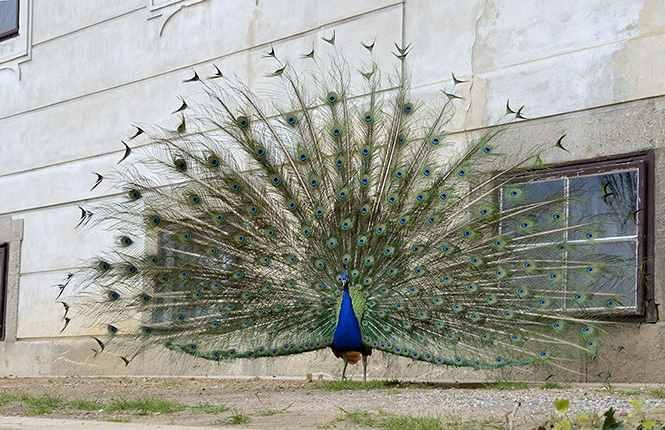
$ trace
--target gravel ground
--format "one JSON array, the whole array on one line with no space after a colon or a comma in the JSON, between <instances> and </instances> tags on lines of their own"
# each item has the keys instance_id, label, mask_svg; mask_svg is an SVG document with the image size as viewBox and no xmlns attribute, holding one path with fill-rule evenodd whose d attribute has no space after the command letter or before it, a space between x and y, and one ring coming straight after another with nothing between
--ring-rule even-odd
<instances>
[{"instance_id":1,"label":"gravel ground","mask_svg":"<svg viewBox=\"0 0 665 430\"><path fill-rule=\"evenodd\" d=\"M451 428L508 428L504 417L520 402L513 429L536 429L547 421L553 411L555 398L569 399L572 416L584 411L602 414L612 406L621 418L634 408L628 403L633 400L644 400L645 411L658 407L665 408L665 388L637 386L604 387L575 385L568 388L545 389L535 387L527 389L473 389L430 387L405 382L379 389L332 390L320 381L270 380L244 380L201 378L103 378L70 377L66 378L0 378L0 429L19 428L24 429L41 427L30 427L28 421L15 418L39 415L55 421L40 421L44 428L69 428L71 423L56 427L57 420L83 420L92 429L126 428L119 421L130 422L128 429L137 424L168 428L168 424L187 427L206 426L210 427L291 429L300 428L356 428L359 424L343 412L368 412L370 417L378 417L381 411L398 415L437 416ZM96 410L76 410L66 403L75 399L98 400L102 406L121 399L128 400L139 398L160 398L188 406L174 412L133 410L111 411L105 405ZM38 409L25 398L19 400L18 395L41 396L45 394L60 400L58 405L50 409ZM245 414L252 421L239 425L228 425L231 415ZM467 422L472 427L454 427L452 422ZM200 405L217 406L215 410L206 412ZM222 404L230 409L222 412ZM109 422L104 428L103 421Z\"/></svg>"}]
</instances>

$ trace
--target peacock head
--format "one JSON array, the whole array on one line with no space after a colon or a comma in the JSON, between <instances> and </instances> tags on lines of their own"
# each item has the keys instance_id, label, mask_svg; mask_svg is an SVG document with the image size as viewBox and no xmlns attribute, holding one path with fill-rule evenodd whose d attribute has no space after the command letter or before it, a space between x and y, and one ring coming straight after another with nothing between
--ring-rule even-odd
<instances>
[{"instance_id":1,"label":"peacock head","mask_svg":"<svg viewBox=\"0 0 665 430\"><path fill-rule=\"evenodd\" d=\"M348 274L344 273L343 273L340 278L342 282L343 286L345 289L348 288L348 284L349 280Z\"/></svg>"}]
</instances>

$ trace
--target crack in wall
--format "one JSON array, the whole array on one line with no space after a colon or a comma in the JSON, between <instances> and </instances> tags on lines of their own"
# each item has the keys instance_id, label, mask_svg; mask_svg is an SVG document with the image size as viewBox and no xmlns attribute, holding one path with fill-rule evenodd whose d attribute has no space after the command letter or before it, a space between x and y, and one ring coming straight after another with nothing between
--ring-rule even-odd
<instances>
[{"instance_id":1,"label":"crack in wall","mask_svg":"<svg viewBox=\"0 0 665 430\"><path fill-rule=\"evenodd\" d=\"M488 7L490 0L485 0L482 11L475 22L474 37L473 43L471 49L471 72L470 83L468 91L469 95L469 103L465 113L463 126L466 130L468 118L473 106L473 99L476 98L471 96L475 82L476 75L474 66L475 62L476 54L476 49L478 42L479 35L480 23L487 13Z\"/></svg>"}]
</instances>

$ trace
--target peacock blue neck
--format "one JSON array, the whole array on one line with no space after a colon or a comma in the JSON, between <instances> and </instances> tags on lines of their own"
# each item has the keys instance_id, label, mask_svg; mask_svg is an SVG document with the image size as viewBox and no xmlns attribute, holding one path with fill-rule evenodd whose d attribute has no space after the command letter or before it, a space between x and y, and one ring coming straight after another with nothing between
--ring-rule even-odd
<instances>
[{"instance_id":1,"label":"peacock blue neck","mask_svg":"<svg viewBox=\"0 0 665 430\"><path fill-rule=\"evenodd\" d=\"M339 316L336 329L334 335L333 343L335 349L342 352L351 351L363 351L362 338L359 323L356 317L353 309L351 297L347 286L345 286L343 294Z\"/></svg>"}]
</instances>

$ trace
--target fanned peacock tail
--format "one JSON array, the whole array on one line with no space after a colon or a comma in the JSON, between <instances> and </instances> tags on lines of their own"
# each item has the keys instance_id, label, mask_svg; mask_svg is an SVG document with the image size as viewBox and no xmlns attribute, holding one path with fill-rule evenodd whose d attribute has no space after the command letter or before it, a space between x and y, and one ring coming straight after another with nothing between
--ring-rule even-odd
<instances>
[{"instance_id":1,"label":"fanned peacock tail","mask_svg":"<svg viewBox=\"0 0 665 430\"><path fill-rule=\"evenodd\" d=\"M464 145L453 145L444 130L457 96L443 92L441 105L433 108L414 99L401 72L386 86L375 64L362 73L363 85L354 91L348 65L336 58L326 63L310 55L319 68L313 81L304 80L286 63L273 74L283 93L271 96L274 108L243 85L216 74L213 82L195 78L209 97L207 105L190 106L183 101L181 125L175 130L140 128L118 171L119 200L82 213L86 222L99 219L116 232L116 246L77 275L76 305L89 323L106 329L110 337L129 339L136 350L156 345L212 360L245 357L278 356L337 346L345 339L334 339L337 326L352 320L341 311L346 286L365 352L375 349L437 364L490 368L539 362L570 369L581 351L594 356L602 323L595 316L615 309L621 298L601 294L604 285L615 282L612 257L594 254L591 245L603 217L563 223L578 196L544 192L537 184L542 147L521 155L492 144L500 128L491 129ZM404 63L405 49L397 57Z\"/></svg>"}]
</instances>

